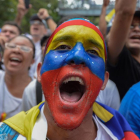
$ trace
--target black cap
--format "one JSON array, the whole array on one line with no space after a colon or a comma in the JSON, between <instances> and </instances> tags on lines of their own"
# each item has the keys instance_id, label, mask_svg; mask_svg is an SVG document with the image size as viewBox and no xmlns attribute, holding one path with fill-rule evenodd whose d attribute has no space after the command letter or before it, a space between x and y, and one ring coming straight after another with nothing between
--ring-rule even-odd
<instances>
[{"instance_id":1,"label":"black cap","mask_svg":"<svg viewBox=\"0 0 140 140\"><path fill-rule=\"evenodd\" d=\"M42 19L39 18L37 14L35 14L31 16L30 21L38 20L42 22Z\"/></svg>"},{"instance_id":2,"label":"black cap","mask_svg":"<svg viewBox=\"0 0 140 140\"><path fill-rule=\"evenodd\" d=\"M139 17L140 19L140 10L136 10L134 14L134 17Z\"/></svg>"}]
</instances>

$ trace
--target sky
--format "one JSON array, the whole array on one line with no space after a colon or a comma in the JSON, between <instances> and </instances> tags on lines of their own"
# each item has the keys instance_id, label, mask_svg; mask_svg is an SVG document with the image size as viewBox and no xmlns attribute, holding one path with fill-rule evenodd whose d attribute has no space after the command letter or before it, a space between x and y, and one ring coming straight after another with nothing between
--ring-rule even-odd
<instances>
[{"instance_id":1,"label":"sky","mask_svg":"<svg viewBox=\"0 0 140 140\"><path fill-rule=\"evenodd\" d=\"M103 0L95 0L96 4L102 4L103 2ZM68 0L69 3L72 3L70 2L74 0Z\"/></svg>"},{"instance_id":2,"label":"sky","mask_svg":"<svg viewBox=\"0 0 140 140\"><path fill-rule=\"evenodd\" d=\"M95 0L96 4L102 4L103 2L103 0Z\"/></svg>"}]
</instances>

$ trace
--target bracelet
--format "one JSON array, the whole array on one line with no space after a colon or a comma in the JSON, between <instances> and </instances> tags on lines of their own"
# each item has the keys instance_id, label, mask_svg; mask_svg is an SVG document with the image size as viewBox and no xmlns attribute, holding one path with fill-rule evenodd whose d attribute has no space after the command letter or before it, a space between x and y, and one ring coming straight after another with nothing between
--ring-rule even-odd
<instances>
[{"instance_id":1,"label":"bracelet","mask_svg":"<svg viewBox=\"0 0 140 140\"><path fill-rule=\"evenodd\" d=\"M50 19L52 19L52 17L51 16L47 16L49 17L45 18L46 21Z\"/></svg>"}]
</instances>

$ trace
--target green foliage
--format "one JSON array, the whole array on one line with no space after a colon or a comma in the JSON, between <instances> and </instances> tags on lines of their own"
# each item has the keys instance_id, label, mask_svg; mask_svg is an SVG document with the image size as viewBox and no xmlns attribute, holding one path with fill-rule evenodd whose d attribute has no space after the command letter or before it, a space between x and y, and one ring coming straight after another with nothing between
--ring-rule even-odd
<instances>
[{"instance_id":1,"label":"green foliage","mask_svg":"<svg viewBox=\"0 0 140 140\"><path fill-rule=\"evenodd\" d=\"M0 28L2 26L5 21L11 21L15 19L16 9L17 1L15 0L0 0L0 14L1 12L0 17Z\"/></svg>"},{"instance_id":2,"label":"green foliage","mask_svg":"<svg viewBox=\"0 0 140 140\"><path fill-rule=\"evenodd\" d=\"M23 32L29 32L29 26L30 26L29 24L30 18L33 14L37 13L40 8L46 8L51 16L52 16L55 22L57 23L60 18L60 16L59 16L57 11L58 9L58 0L30 0L30 2L32 5L32 9L30 9L28 13L25 16L22 21L21 27ZM17 8L18 0L0 0L0 11L1 15L0 22L0 27L2 26L5 21L14 21L17 13Z\"/></svg>"},{"instance_id":3,"label":"green foliage","mask_svg":"<svg viewBox=\"0 0 140 140\"><path fill-rule=\"evenodd\" d=\"M30 2L32 5L32 9L29 10L29 11L22 20L22 22L21 27L23 32L26 33L24 32L29 32L29 28L30 24L29 25L30 18L33 14L37 13L40 8L46 8L51 16L52 16L55 22L58 23L58 21L59 21L61 17L58 14L58 9L59 11L58 4L60 0L59 1L57 0L30 0ZM17 12L17 8L18 0L0 0L0 11L1 15L0 22L0 27L2 26L5 21L10 21L15 20L15 19ZM93 22L96 25L98 25L99 18L92 17L88 17L92 23ZM63 6L68 4L66 0L61 0L61 3Z\"/></svg>"}]
</instances>

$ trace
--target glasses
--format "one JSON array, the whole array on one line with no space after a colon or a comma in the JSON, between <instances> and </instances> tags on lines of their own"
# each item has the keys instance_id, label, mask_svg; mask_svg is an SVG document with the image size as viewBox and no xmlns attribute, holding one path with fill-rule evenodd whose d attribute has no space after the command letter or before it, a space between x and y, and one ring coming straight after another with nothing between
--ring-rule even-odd
<instances>
[{"instance_id":1,"label":"glasses","mask_svg":"<svg viewBox=\"0 0 140 140\"><path fill-rule=\"evenodd\" d=\"M30 24L33 25L34 24L38 25L42 25L44 24L40 21L34 20L36 21L30 21Z\"/></svg>"},{"instance_id":2,"label":"glasses","mask_svg":"<svg viewBox=\"0 0 140 140\"><path fill-rule=\"evenodd\" d=\"M14 49L18 47L21 51L28 53L32 51L32 49L26 46L17 45L8 43L5 43L5 47L8 49Z\"/></svg>"},{"instance_id":3,"label":"glasses","mask_svg":"<svg viewBox=\"0 0 140 140\"><path fill-rule=\"evenodd\" d=\"M133 29L136 27L139 27L140 30L140 24L138 22L137 24L131 25L130 28Z\"/></svg>"}]
</instances>

